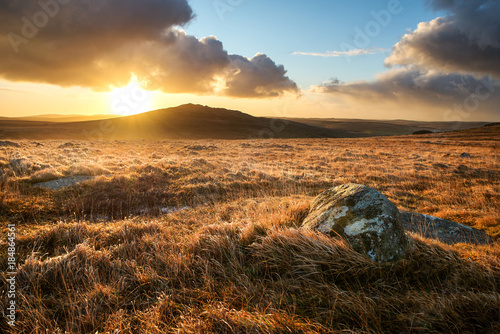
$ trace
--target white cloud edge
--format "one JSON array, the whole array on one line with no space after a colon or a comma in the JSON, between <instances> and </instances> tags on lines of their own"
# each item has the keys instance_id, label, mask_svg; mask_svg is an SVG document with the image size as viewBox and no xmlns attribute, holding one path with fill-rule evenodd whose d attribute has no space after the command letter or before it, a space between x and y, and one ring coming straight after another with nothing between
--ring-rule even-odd
<instances>
[{"instance_id":1,"label":"white cloud edge","mask_svg":"<svg viewBox=\"0 0 500 334\"><path fill-rule=\"evenodd\" d=\"M391 50L378 47L369 47L371 48L358 49L354 49L346 51L328 51L323 53L311 52L306 52L296 51L292 52L292 55L312 56L325 57L329 58L332 57L349 57L367 55L382 53L390 51Z\"/></svg>"}]
</instances>

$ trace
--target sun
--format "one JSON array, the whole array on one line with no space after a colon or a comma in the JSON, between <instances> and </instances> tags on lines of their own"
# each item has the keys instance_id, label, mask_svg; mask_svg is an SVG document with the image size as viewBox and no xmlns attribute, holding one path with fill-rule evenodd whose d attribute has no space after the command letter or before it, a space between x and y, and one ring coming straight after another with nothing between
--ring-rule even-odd
<instances>
[{"instance_id":1,"label":"sun","mask_svg":"<svg viewBox=\"0 0 500 334\"><path fill-rule=\"evenodd\" d=\"M154 92L145 90L141 87L142 85L134 75L127 86L119 88L113 87L109 95L110 108L112 113L125 116L133 115L143 113L153 109L153 102Z\"/></svg>"}]
</instances>

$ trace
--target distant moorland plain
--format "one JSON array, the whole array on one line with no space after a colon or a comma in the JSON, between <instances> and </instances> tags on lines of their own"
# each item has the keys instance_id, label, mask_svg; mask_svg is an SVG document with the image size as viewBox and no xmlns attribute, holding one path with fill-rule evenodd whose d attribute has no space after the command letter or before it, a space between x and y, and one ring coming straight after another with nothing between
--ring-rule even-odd
<instances>
[{"instance_id":1,"label":"distant moorland plain","mask_svg":"<svg viewBox=\"0 0 500 334\"><path fill-rule=\"evenodd\" d=\"M176 107L158 110L126 117L100 115L92 116L61 116L47 115L38 117L18 118L0 118L0 139L65 140L115 140L152 139L156 140L173 139L239 139L298 138L350 138L386 135L408 135L420 130L438 132L479 127L487 123L483 122L421 122L396 120L390 121L335 119L284 119L268 117L256 117L237 111L191 104L187 104Z\"/></svg>"}]
</instances>

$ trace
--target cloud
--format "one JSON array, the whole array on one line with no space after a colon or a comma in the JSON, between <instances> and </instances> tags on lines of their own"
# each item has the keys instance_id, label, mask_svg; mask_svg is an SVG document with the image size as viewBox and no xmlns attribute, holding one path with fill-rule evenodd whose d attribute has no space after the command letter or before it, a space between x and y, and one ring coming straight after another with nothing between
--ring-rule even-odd
<instances>
[{"instance_id":1,"label":"cloud","mask_svg":"<svg viewBox=\"0 0 500 334\"><path fill-rule=\"evenodd\" d=\"M106 92L112 86L118 87L127 85L133 73L140 82L146 82L149 89L158 89L170 93L214 94L231 96L258 97L278 96L287 91L297 93L298 89L295 83L287 77L283 66L279 66L266 56L260 54L250 59L240 56L228 54L221 41L212 36L200 39L188 35L178 27L190 22L195 15L186 0L50 0L34 1L0 0L0 7L0 77L13 81L39 82L65 86L80 86Z\"/></svg>"},{"instance_id":2,"label":"cloud","mask_svg":"<svg viewBox=\"0 0 500 334\"><path fill-rule=\"evenodd\" d=\"M298 86L285 75L286 71L282 65L277 66L269 57L264 54L258 54L250 59L236 55L230 55L229 57L231 64L230 71L227 77L227 93L232 96L245 97L259 96L270 97L279 96L284 91L298 92Z\"/></svg>"},{"instance_id":3,"label":"cloud","mask_svg":"<svg viewBox=\"0 0 500 334\"><path fill-rule=\"evenodd\" d=\"M371 48L359 49L354 49L346 51L328 51L324 53L305 52L301 52L297 51L292 53L292 55L314 56L325 57L346 57L357 56L368 55L387 52L391 50L386 49L377 47L369 47Z\"/></svg>"},{"instance_id":4,"label":"cloud","mask_svg":"<svg viewBox=\"0 0 500 334\"><path fill-rule=\"evenodd\" d=\"M420 23L415 31L407 34L394 46L392 54L386 60L387 66L402 65L417 65L423 68L431 68L438 69L444 72L479 73L500 77L500 19L500 2L496 0L433 0L428 2L434 9L448 11L449 15L437 18L429 22Z\"/></svg>"},{"instance_id":5,"label":"cloud","mask_svg":"<svg viewBox=\"0 0 500 334\"><path fill-rule=\"evenodd\" d=\"M413 119L422 118L453 121L459 119L463 121L468 120L500 119L500 111L498 107L500 103L500 82L495 80L488 76L478 77L468 74L444 73L434 70L422 70L414 66L405 67L391 70L378 76L374 82L357 82L345 84L335 82L312 87L313 92L326 94L341 101L346 102L354 108L364 108L367 112L372 111L374 118L378 118L380 110L387 108L384 112L394 117L409 118Z\"/></svg>"}]
</instances>

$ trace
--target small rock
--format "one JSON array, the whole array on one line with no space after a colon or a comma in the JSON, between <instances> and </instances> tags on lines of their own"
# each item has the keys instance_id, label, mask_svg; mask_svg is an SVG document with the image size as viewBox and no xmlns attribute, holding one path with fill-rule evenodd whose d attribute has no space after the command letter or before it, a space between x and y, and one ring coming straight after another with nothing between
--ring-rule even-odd
<instances>
[{"instance_id":1,"label":"small rock","mask_svg":"<svg viewBox=\"0 0 500 334\"><path fill-rule=\"evenodd\" d=\"M471 158L471 155L467 153L463 153L459 156L462 158Z\"/></svg>"},{"instance_id":2,"label":"small rock","mask_svg":"<svg viewBox=\"0 0 500 334\"><path fill-rule=\"evenodd\" d=\"M423 214L416 213L408 211L401 211L403 225L406 231L415 233L431 239L435 239L447 244L465 243L472 244L487 244L492 243L492 238L486 233L468 226L451 221Z\"/></svg>"},{"instance_id":3,"label":"small rock","mask_svg":"<svg viewBox=\"0 0 500 334\"><path fill-rule=\"evenodd\" d=\"M43 182L35 184L36 187L48 189L53 190L57 190L69 187L80 183L94 179L96 177L90 176L70 176L72 177L68 177L51 181Z\"/></svg>"},{"instance_id":4,"label":"small rock","mask_svg":"<svg viewBox=\"0 0 500 334\"><path fill-rule=\"evenodd\" d=\"M408 250L408 242L402 226L400 213L396 206L381 193L376 190L366 186L357 184L346 184L327 190L316 197L312 204L309 214L303 222L303 228L316 230L334 237L339 235L345 238L353 247L357 251L368 255L373 261L382 262L396 261L404 257Z\"/></svg>"}]
</instances>

